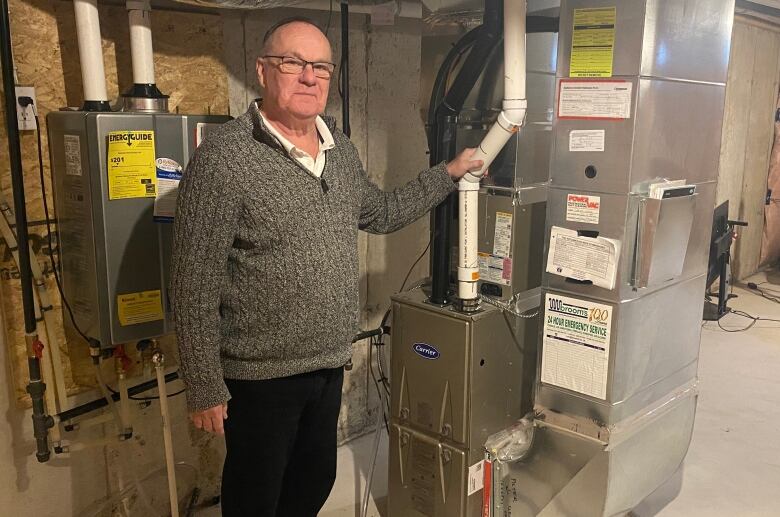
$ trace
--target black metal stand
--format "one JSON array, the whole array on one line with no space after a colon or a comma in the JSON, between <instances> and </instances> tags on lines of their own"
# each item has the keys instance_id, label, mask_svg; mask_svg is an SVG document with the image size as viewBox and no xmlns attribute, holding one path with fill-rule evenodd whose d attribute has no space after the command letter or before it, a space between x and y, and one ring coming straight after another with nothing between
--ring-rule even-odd
<instances>
[{"instance_id":1,"label":"black metal stand","mask_svg":"<svg viewBox=\"0 0 780 517\"><path fill-rule=\"evenodd\" d=\"M728 291L728 284L727 280L728 268L730 261L730 250L734 235L733 228L736 226L748 226L746 222L731 220L727 220L725 232L710 244L714 249L718 264L719 285L718 290L718 302L705 301L703 316L703 321L717 321L731 310L726 305L731 296Z\"/></svg>"}]
</instances>

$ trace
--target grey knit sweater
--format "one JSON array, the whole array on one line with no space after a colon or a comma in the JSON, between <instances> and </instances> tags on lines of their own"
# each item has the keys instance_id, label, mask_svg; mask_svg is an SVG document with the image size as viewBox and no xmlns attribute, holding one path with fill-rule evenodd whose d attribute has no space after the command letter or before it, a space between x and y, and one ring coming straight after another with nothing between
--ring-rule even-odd
<instances>
[{"instance_id":1,"label":"grey knit sweater","mask_svg":"<svg viewBox=\"0 0 780 517\"><path fill-rule=\"evenodd\" d=\"M231 398L223 378L249 380L275 378L344 365L351 356L351 339L358 329L358 228L373 233L391 233L419 218L456 188L442 164L423 172L414 180L392 192L382 192L367 177L354 146L335 126L333 119L324 117L337 146L327 152L322 180L313 176L286 154L278 141L268 133L259 115L256 103L244 115L223 125L197 149L181 181L175 220L170 292L174 309L181 365L190 410L200 410L218 405Z\"/></svg>"}]
</instances>

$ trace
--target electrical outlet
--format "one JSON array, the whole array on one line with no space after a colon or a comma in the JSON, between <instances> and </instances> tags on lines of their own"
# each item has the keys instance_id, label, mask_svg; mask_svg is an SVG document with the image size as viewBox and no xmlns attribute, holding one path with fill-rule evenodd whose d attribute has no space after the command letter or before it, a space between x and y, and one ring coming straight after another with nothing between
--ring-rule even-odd
<instances>
[{"instance_id":1,"label":"electrical outlet","mask_svg":"<svg viewBox=\"0 0 780 517\"><path fill-rule=\"evenodd\" d=\"M16 93L18 126L19 130L36 130L36 125L32 106L22 107L19 103L19 98L24 96L31 97L37 108L37 100L35 94L35 88L30 86L16 86L15 89Z\"/></svg>"}]
</instances>

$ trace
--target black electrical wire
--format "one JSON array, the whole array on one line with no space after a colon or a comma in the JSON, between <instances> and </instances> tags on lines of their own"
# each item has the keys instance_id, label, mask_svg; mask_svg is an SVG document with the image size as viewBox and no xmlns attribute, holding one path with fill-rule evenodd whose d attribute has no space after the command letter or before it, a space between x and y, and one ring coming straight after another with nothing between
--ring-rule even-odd
<instances>
[{"instance_id":1,"label":"black electrical wire","mask_svg":"<svg viewBox=\"0 0 780 517\"><path fill-rule=\"evenodd\" d=\"M409 269L398 291L399 292L403 291L410 276L412 272L415 267L425 255L428 251L431 245L432 239L429 239L428 243L423 251L415 261Z\"/></svg>"},{"instance_id":2,"label":"black electrical wire","mask_svg":"<svg viewBox=\"0 0 780 517\"><path fill-rule=\"evenodd\" d=\"M776 284L766 281L755 284L758 287L766 291L771 292L775 292L779 294L780 296L780 287ZM777 286L777 288L769 287L760 287L765 284L769 284L773 286Z\"/></svg>"},{"instance_id":3,"label":"black electrical wire","mask_svg":"<svg viewBox=\"0 0 780 517\"><path fill-rule=\"evenodd\" d=\"M54 259L52 233L45 183L45 177L42 153L42 139L39 119L36 108L33 107L34 116L36 127L39 174L44 212L47 231L48 250L47 254L54 274L55 282L63 304L67 311L74 328L81 337L90 345L90 340L77 324L71 307L64 293L58 271L58 267Z\"/></svg>"},{"instance_id":4,"label":"black electrical wire","mask_svg":"<svg viewBox=\"0 0 780 517\"><path fill-rule=\"evenodd\" d=\"M471 30L456 42L453 47L447 55L439 70L435 79L429 103L427 121L426 125L429 129L429 146L432 150L434 146L434 139L435 135L430 134L430 129L436 125L436 110L441 103L445 95L449 83L450 75L465 53L471 49L484 30L481 25Z\"/></svg>"},{"instance_id":5,"label":"black electrical wire","mask_svg":"<svg viewBox=\"0 0 780 517\"><path fill-rule=\"evenodd\" d=\"M406 283L415 267L426 254L430 248L432 241L432 236L423 251L418 257L409 269L400 287L397 292L402 292L406 285ZM380 328L384 328L391 312L391 307L389 307L385 313L381 321Z\"/></svg>"},{"instance_id":6,"label":"black electrical wire","mask_svg":"<svg viewBox=\"0 0 780 517\"><path fill-rule=\"evenodd\" d=\"M57 414L60 421L65 422L77 417L100 409L108 405L108 400L104 397L99 398ZM128 388L129 395L136 395L155 388L158 380L154 379ZM166 374L164 379L166 383L180 378L178 370L173 372ZM115 402L120 400L120 394L114 393L110 396Z\"/></svg>"},{"instance_id":7,"label":"black electrical wire","mask_svg":"<svg viewBox=\"0 0 780 517\"><path fill-rule=\"evenodd\" d=\"M139 397L128 395L128 400L143 401L152 401L160 399L159 395L157 396ZM171 398L186 392L186 388L173 393L167 395L167 398ZM107 389L114 395L119 395L121 394L110 386L106 385Z\"/></svg>"},{"instance_id":8,"label":"black electrical wire","mask_svg":"<svg viewBox=\"0 0 780 517\"><path fill-rule=\"evenodd\" d=\"M748 291L758 295L767 300L780 304L780 292L777 291L770 288L763 288L760 286L769 282L764 282L757 284L749 281L746 285Z\"/></svg>"},{"instance_id":9,"label":"black electrical wire","mask_svg":"<svg viewBox=\"0 0 780 517\"><path fill-rule=\"evenodd\" d=\"M329 0L329 11L327 23L325 33L326 37L328 37L332 19L333 9L333 0Z\"/></svg>"},{"instance_id":10,"label":"black electrical wire","mask_svg":"<svg viewBox=\"0 0 780 517\"><path fill-rule=\"evenodd\" d=\"M384 343L379 338L374 338L372 344L377 350L377 363L380 377L380 381L384 389L388 396L390 395L389 386L389 378L385 375L383 366L382 365L382 350L380 347L384 346Z\"/></svg>"},{"instance_id":11,"label":"black electrical wire","mask_svg":"<svg viewBox=\"0 0 780 517\"><path fill-rule=\"evenodd\" d=\"M737 310L731 310L730 313L743 317L752 321L748 325L742 328L734 329L730 329L722 326L721 320L717 320L718 327L722 330L726 332L732 333L743 332L749 330L755 326L759 321L763 321L776 322L780 323L780 319L765 318L761 317L757 317L743 311Z\"/></svg>"},{"instance_id":12,"label":"black electrical wire","mask_svg":"<svg viewBox=\"0 0 780 517\"><path fill-rule=\"evenodd\" d=\"M380 402L383 398L380 390L379 381L374 371L373 364L373 342L369 347L368 365L371 376L374 382ZM389 425L387 419L387 414L383 405L380 409L382 413L382 417L384 421L385 427L389 436Z\"/></svg>"}]
</instances>

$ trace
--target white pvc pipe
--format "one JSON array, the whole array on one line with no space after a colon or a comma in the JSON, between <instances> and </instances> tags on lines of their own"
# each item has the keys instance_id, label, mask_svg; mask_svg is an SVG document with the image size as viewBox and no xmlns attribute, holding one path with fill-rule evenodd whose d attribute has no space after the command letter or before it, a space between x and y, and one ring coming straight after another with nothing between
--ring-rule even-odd
<instances>
[{"instance_id":1,"label":"white pvc pipe","mask_svg":"<svg viewBox=\"0 0 780 517\"><path fill-rule=\"evenodd\" d=\"M134 84L155 84L151 23L151 7L149 1L135 1L129 0L126 4L129 19L133 80Z\"/></svg>"},{"instance_id":2,"label":"white pvc pipe","mask_svg":"<svg viewBox=\"0 0 780 517\"><path fill-rule=\"evenodd\" d=\"M459 202L460 225L459 240L459 259L458 270L459 290L458 295L460 299L467 300L477 299L477 282L479 278L478 247L478 208L479 184L466 181L459 181Z\"/></svg>"},{"instance_id":3,"label":"white pvc pipe","mask_svg":"<svg viewBox=\"0 0 780 517\"><path fill-rule=\"evenodd\" d=\"M525 0L514 0L510 1L504 0L504 64L506 72L504 79L504 110L510 112L514 111L518 108L525 108L526 90L526 16L527 5ZM519 125L523 124L523 119L513 121ZM515 105L515 103L522 100L523 104Z\"/></svg>"},{"instance_id":4,"label":"white pvc pipe","mask_svg":"<svg viewBox=\"0 0 780 517\"><path fill-rule=\"evenodd\" d=\"M173 448L171 433L170 413L169 412L167 390L164 369L164 363L161 356L159 361L155 363L155 367L158 387L158 392L162 422L166 465L171 513L171 517L179 517L178 499Z\"/></svg>"},{"instance_id":5,"label":"white pvc pipe","mask_svg":"<svg viewBox=\"0 0 780 517\"><path fill-rule=\"evenodd\" d=\"M79 53L85 101L107 101L106 85L102 49L102 44L97 6L97 0L74 0L74 6Z\"/></svg>"},{"instance_id":6,"label":"white pvc pipe","mask_svg":"<svg viewBox=\"0 0 780 517\"><path fill-rule=\"evenodd\" d=\"M478 254L478 198L479 182L487 169L514 133L519 132L525 120L527 107L526 90L526 0L504 0L504 98L498 119L480 144L472 159L485 162L479 171L466 174L459 182L459 237L460 243L458 273L459 284L458 288L459 298L463 300L474 300L478 298L477 283L479 279Z\"/></svg>"},{"instance_id":7,"label":"white pvc pipe","mask_svg":"<svg viewBox=\"0 0 780 517\"><path fill-rule=\"evenodd\" d=\"M126 379L126 374L123 369L118 375L118 390L120 393L120 414L123 424L123 432L127 432L132 430L130 411L130 403L127 378Z\"/></svg>"}]
</instances>

